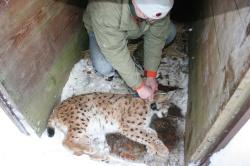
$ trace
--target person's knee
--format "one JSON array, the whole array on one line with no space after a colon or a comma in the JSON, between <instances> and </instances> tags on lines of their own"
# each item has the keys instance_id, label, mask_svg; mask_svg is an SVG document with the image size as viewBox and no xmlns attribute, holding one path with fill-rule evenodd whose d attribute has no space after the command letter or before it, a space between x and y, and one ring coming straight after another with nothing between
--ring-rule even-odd
<instances>
[{"instance_id":1,"label":"person's knee","mask_svg":"<svg viewBox=\"0 0 250 166\"><path fill-rule=\"evenodd\" d=\"M100 74L106 76L107 76L111 75L113 72L113 68L110 64L96 61L93 65L95 70Z\"/></svg>"},{"instance_id":2,"label":"person's knee","mask_svg":"<svg viewBox=\"0 0 250 166\"><path fill-rule=\"evenodd\" d=\"M113 71L113 69L110 63L105 59L103 54L102 54L98 45L95 38L94 33L89 33L90 53L91 60L94 68L98 73L102 75L109 76Z\"/></svg>"},{"instance_id":3,"label":"person's knee","mask_svg":"<svg viewBox=\"0 0 250 166\"><path fill-rule=\"evenodd\" d=\"M171 22L169 26L169 36L168 34L165 44L166 42L166 45L170 44L175 38L177 32L176 31L176 26Z\"/></svg>"}]
</instances>

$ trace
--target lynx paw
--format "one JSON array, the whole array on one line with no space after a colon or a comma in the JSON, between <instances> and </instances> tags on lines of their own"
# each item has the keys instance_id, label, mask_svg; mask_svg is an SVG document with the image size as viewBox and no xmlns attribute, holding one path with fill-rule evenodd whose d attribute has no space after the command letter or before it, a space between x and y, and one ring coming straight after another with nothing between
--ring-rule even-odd
<instances>
[{"instance_id":1,"label":"lynx paw","mask_svg":"<svg viewBox=\"0 0 250 166\"><path fill-rule=\"evenodd\" d=\"M160 141L156 141L153 146L153 148L149 148L148 151L150 154L155 154L162 157L167 158L169 154L169 151L167 147Z\"/></svg>"},{"instance_id":2,"label":"lynx paw","mask_svg":"<svg viewBox=\"0 0 250 166\"><path fill-rule=\"evenodd\" d=\"M90 155L91 159L99 161L108 162L109 162L110 159L108 155L104 155L100 154L97 153L97 154Z\"/></svg>"},{"instance_id":3,"label":"lynx paw","mask_svg":"<svg viewBox=\"0 0 250 166\"><path fill-rule=\"evenodd\" d=\"M169 152L168 148L164 146L165 147L158 147L156 153L158 155L162 157L168 157L169 153Z\"/></svg>"}]
</instances>

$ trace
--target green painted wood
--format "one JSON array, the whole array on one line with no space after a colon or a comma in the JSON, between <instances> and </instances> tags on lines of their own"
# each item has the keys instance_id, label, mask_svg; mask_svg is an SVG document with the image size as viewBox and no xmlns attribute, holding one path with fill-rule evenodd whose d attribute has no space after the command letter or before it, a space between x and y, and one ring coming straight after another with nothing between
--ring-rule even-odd
<instances>
[{"instance_id":1,"label":"green painted wood","mask_svg":"<svg viewBox=\"0 0 250 166\"><path fill-rule=\"evenodd\" d=\"M87 45L86 33L83 28L82 17L83 9L70 3L66 0L59 1L41 0L30 1L26 0L14 1L0 1L0 78L1 84L8 94L9 98L13 101L16 110L20 112L28 123L35 131L39 136L45 128L47 118L59 96L73 65L80 59L81 52Z\"/></svg>"}]
</instances>

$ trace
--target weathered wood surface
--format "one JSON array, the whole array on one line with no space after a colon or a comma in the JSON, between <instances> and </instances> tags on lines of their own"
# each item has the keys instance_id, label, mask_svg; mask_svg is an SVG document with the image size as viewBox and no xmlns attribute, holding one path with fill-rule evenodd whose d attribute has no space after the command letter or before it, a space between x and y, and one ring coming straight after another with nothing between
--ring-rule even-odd
<instances>
[{"instance_id":1,"label":"weathered wood surface","mask_svg":"<svg viewBox=\"0 0 250 166\"><path fill-rule=\"evenodd\" d=\"M67 4L66 1L42 0L33 0L35 1L22 0L14 1L12 0L0 1L0 82L16 105L18 110L23 114L29 124L34 128L36 132L40 134L43 130L45 126L47 117L50 112L52 107L59 96L63 85L66 80L72 66L80 56L80 51L83 44L83 39L81 16L82 18L82 9L78 7Z\"/></svg>"},{"instance_id":2,"label":"weathered wood surface","mask_svg":"<svg viewBox=\"0 0 250 166\"><path fill-rule=\"evenodd\" d=\"M206 148L211 149L213 145L205 146L204 139L209 132L216 121L219 118L242 79L244 75L248 70L250 66L250 38L249 34L250 24L250 0L234 0L230 1L226 0L209 0L204 2L200 9L197 19L194 23L190 48L191 65L189 97L189 111L187 116L186 135L185 150L186 148L186 162L191 161L189 160L196 162L204 156L201 151L206 151ZM219 137L220 136L216 135L215 140L211 140L214 144ZM230 123L229 119L224 119L224 123ZM199 149L202 145L203 149Z\"/></svg>"}]
</instances>

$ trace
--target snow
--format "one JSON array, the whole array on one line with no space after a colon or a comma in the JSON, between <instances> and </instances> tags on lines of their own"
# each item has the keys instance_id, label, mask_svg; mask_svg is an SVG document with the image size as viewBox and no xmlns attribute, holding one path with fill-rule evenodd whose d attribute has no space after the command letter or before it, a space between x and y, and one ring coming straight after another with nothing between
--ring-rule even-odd
<instances>
[{"instance_id":1,"label":"snow","mask_svg":"<svg viewBox=\"0 0 250 166\"><path fill-rule=\"evenodd\" d=\"M250 140L249 142L250 136L250 121L249 119L246 123L230 141L224 148L215 153L210 157L210 161L209 166L250 166L250 160L249 156L250 152ZM198 166L198 164L196 163L189 163L189 165L187 166Z\"/></svg>"},{"instance_id":2,"label":"snow","mask_svg":"<svg viewBox=\"0 0 250 166\"><path fill-rule=\"evenodd\" d=\"M68 151L66 151L62 144L63 135L59 131L53 138L48 138L45 134L40 138L33 136L27 136L21 133L20 132L7 116L4 111L0 107L0 130L2 133L0 139L0 165L16 166L17 165L33 166L34 165L38 166L53 165L67 166L71 165L78 166L86 165L88 166L92 165L97 166L102 166L111 165L104 163L91 160L87 155L77 156L73 155ZM116 163L112 163L112 165L117 166L126 166L126 164L121 161ZM143 166L143 164L134 164L130 163L131 166Z\"/></svg>"},{"instance_id":3,"label":"snow","mask_svg":"<svg viewBox=\"0 0 250 166\"><path fill-rule=\"evenodd\" d=\"M116 75L112 81L107 81L107 78L100 76L94 72L88 53L87 51L85 55L79 62L75 64L70 74L67 82L63 89L61 97L62 101L74 95L90 93L91 92L109 92L117 94L118 93L131 93L124 82L120 77ZM187 100L188 74L183 72L183 68L185 68L188 64L188 59L186 58L175 57L167 56L162 59L158 74L162 76L162 78L158 80L160 84L171 86L176 86L182 88L182 90L178 90L167 93L171 102L175 104L181 108L183 116L186 112ZM174 166L184 166L184 140L180 138L180 141L176 143L175 147L171 151L169 158L169 165ZM177 134L182 137L185 127L185 121L178 120L178 125ZM141 162L143 163L147 162L145 158ZM99 147L96 143L96 145L99 150ZM157 159L153 162L158 162Z\"/></svg>"},{"instance_id":4,"label":"snow","mask_svg":"<svg viewBox=\"0 0 250 166\"><path fill-rule=\"evenodd\" d=\"M130 165L130 166L137 165L146 165L144 164L134 163L115 158L108 164L101 162L97 162L92 160L86 155L78 157L73 155L62 146L63 134L60 132L56 132L56 135L52 138L47 137L46 133L43 134L41 138L34 136L26 136L20 133L18 130L8 118L2 110L0 113L1 122L0 120L0 130L6 132L1 136L0 147L0 165L23 165L30 166L36 164L37 166L57 164L64 165L72 165L76 166L81 165L96 165L94 166L103 165L117 165L121 166ZM112 82L106 80L106 78L98 76L93 70L90 60L87 58L81 60L75 65L70 74L69 79L64 88L61 97L61 101L73 95L81 94L96 91L118 93L129 93L125 84L117 75ZM183 156L184 148L182 139L171 152L170 159L171 166L182 166L184 160ZM180 128L182 134L184 131L184 123L181 121ZM173 67L175 63L168 63L169 67ZM178 82L169 80L174 84ZM176 96L176 94L171 94L171 96ZM178 81L178 78L173 79ZM187 98L185 96L184 102ZM187 92L183 91L182 94ZM187 81L183 82L187 84ZM170 73L171 75L175 75Z\"/></svg>"},{"instance_id":5,"label":"snow","mask_svg":"<svg viewBox=\"0 0 250 166\"><path fill-rule=\"evenodd\" d=\"M176 90L168 93L170 101L182 109L182 115L185 116L186 114L187 109L188 89L188 74L184 72L189 69L187 69L188 63L188 58L186 57L174 57L168 56L163 58L162 57L161 63L158 74L160 73L163 77L162 79L158 79L159 83L164 84L162 85L175 86L181 88L181 90Z\"/></svg>"},{"instance_id":6,"label":"snow","mask_svg":"<svg viewBox=\"0 0 250 166\"><path fill-rule=\"evenodd\" d=\"M62 93L61 98L62 101L74 95L90 93L91 92L103 92L122 93L128 93L127 87L124 82L123 80L119 79L120 78L116 75L112 81L107 81L107 78L99 76L94 72L90 59L87 54L86 54L84 59L82 59L77 63L74 66L71 72L68 80L64 88Z\"/></svg>"},{"instance_id":7,"label":"snow","mask_svg":"<svg viewBox=\"0 0 250 166\"><path fill-rule=\"evenodd\" d=\"M250 166L250 160L249 156L250 152L250 126L250 120L248 120L248 121L233 138L224 149L222 149L219 151L213 154L211 158L210 159L210 165L208 166L225 166L223 165L230 166Z\"/></svg>"},{"instance_id":8,"label":"snow","mask_svg":"<svg viewBox=\"0 0 250 166\"><path fill-rule=\"evenodd\" d=\"M66 152L64 148L61 144L61 141L64 135L60 134L56 135L56 139L49 138L44 135L40 138L27 136L20 133L18 129L14 125L1 108L0 109L0 130L2 133L0 139L0 165L6 165L11 166L20 165L33 166L34 164L37 166L52 165L54 164L64 166L72 165L76 166L89 165L101 166L110 165L105 163L97 162L90 160L88 156L80 156L80 157L72 155L67 151ZM221 166L225 165L230 166L249 166L250 164L249 153L250 155L250 144L249 140L250 136L250 119L248 121L232 140L229 143L226 147L213 155L210 160L211 162L209 166ZM188 166L195 166L193 163ZM112 165L121 165L121 163L117 164ZM137 164L138 166L144 164Z\"/></svg>"}]
</instances>

